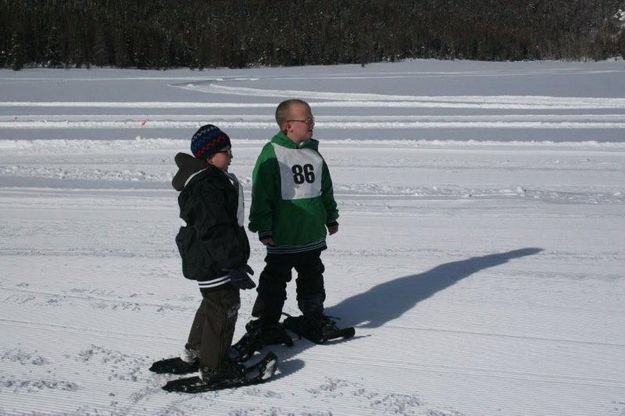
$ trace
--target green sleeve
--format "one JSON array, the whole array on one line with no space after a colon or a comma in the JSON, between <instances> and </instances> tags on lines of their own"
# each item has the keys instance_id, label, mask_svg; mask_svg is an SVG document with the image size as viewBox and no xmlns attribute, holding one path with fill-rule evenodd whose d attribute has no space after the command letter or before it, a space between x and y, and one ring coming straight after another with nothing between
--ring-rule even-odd
<instances>
[{"instance_id":1,"label":"green sleeve","mask_svg":"<svg viewBox=\"0 0 625 416\"><path fill-rule=\"evenodd\" d=\"M260 236L267 235L271 235L273 226L272 220L274 205L278 198L280 190L279 179L279 170L273 147L269 142L263 149L257 160L253 171L252 180L252 199L249 218L249 230L253 232L258 232Z\"/></svg>"}]
</instances>

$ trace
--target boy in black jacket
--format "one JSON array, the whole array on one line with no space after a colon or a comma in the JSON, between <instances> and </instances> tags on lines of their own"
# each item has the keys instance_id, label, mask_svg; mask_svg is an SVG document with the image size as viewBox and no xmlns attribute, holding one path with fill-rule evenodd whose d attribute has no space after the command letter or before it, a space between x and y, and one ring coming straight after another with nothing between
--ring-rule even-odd
<instances>
[{"instance_id":1,"label":"boy in black jacket","mask_svg":"<svg viewBox=\"0 0 625 416\"><path fill-rule=\"evenodd\" d=\"M236 177L228 171L232 156L230 138L218 128L212 125L204 125L196 132L192 139L191 147L194 157L183 153L177 153L175 160L179 170L171 183L180 193L178 200L181 218L187 225L180 228L176 241L182 260L183 275L189 279L197 281L202 295L202 302L196 313L183 354L179 357L163 360L155 363L150 370L160 373L185 374L199 370L201 380L207 384L240 377L245 367L228 359L228 351L231 345L240 304L239 289L252 289L256 286L249 276L253 271L247 264L250 253L249 243L243 225L243 191Z\"/></svg>"}]
</instances>

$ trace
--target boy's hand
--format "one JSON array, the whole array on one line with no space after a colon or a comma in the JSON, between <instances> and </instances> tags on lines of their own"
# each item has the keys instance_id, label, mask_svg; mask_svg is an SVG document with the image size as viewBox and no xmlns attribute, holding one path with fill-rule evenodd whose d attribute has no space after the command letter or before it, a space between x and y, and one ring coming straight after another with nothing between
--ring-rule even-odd
<instances>
[{"instance_id":1,"label":"boy's hand","mask_svg":"<svg viewBox=\"0 0 625 416\"><path fill-rule=\"evenodd\" d=\"M338 223L334 223L332 224L327 225L329 235L332 235L339 231L339 225Z\"/></svg>"},{"instance_id":2,"label":"boy's hand","mask_svg":"<svg viewBox=\"0 0 625 416\"><path fill-rule=\"evenodd\" d=\"M261 239L260 238L261 243L266 246L269 245L274 245L274 243L272 237L265 237Z\"/></svg>"}]
</instances>

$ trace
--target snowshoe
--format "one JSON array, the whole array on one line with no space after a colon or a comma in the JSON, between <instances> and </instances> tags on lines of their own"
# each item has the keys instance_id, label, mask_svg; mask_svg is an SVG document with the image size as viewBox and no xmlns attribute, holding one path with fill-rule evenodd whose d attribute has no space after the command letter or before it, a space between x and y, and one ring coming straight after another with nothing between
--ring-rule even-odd
<instances>
[{"instance_id":1,"label":"snowshoe","mask_svg":"<svg viewBox=\"0 0 625 416\"><path fill-rule=\"evenodd\" d=\"M284 328L293 332L300 336L309 340L317 344L323 344L329 341L337 339L347 339L352 337L356 334L354 327L350 327L340 328L336 326L336 322L325 315L320 319L310 319L304 316L299 316L295 317L289 316L282 323Z\"/></svg>"},{"instance_id":2,"label":"snowshoe","mask_svg":"<svg viewBox=\"0 0 625 416\"><path fill-rule=\"evenodd\" d=\"M198 393L238 387L261 383L266 381L272 377L277 369L277 356L270 351L264 358L257 363L247 367L238 365L241 371L234 371L227 375L222 375L214 374L203 378L196 376L169 381L163 388L165 390L169 392Z\"/></svg>"},{"instance_id":3,"label":"snowshoe","mask_svg":"<svg viewBox=\"0 0 625 416\"><path fill-rule=\"evenodd\" d=\"M180 357L171 358L160 360L153 363L149 370L156 373L185 374L192 373L198 371L199 367L199 359L195 359L190 363L183 361Z\"/></svg>"},{"instance_id":4,"label":"snowshoe","mask_svg":"<svg viewBox=\"0 0 625 416\"><path fill-rule=\"evenodd\" d=\"M264 346L271 345L280 345L293 346L293 342L291 338L281 325L277 324L269 326L262 326L260 320L252 320L246 324L246 332L240 340L231 347L228 354L230 359L236 362L243 362L251 358L256 351L260 351Z\"/></svg>"}]
</instances>

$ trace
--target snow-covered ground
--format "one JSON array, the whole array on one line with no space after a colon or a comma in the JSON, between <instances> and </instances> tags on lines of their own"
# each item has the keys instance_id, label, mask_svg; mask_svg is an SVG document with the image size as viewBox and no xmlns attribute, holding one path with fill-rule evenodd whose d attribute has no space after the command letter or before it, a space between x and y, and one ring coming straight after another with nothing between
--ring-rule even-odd
<instances>
[{"instance_id":1,"label":"snow-covered ground","mask_svg":"<svg viewBox=\"0 0 625 416\"><path fill-rule=\"evenodd\" d=\"M0 415L201 415L381 415L480 416L502 415L625 416L625 184L625 63L621 62L577 63L546 62L504 63L412 61L400 63L353 66L197 71L48 70L0 71ZM175 191L170 188L174 153L188 150L190 136L198 126L212 121L232 136L235 156L231 169L243 180L248 200L252 165L264 141L274 133L273 112L278 101L293 95L310 100L318 121L315 134L331 169L341 213L341 229L325 253L328 314L341 317L341 324L358 326L355 339L321 347L299 339L293 348L273 347L281 359L279 376L264 385L197 395L168 394L159 387L173 377L148 372L151 361L180 352L200 297L195 284L181 277L179 258L173 240L179 224ZM256 293L244 291L236 339L242 334ZM251 236L252 264L258 275L263 265L263 247ZM285 312L297 313L292 285Z\"/></svg>"}]
</instances>

